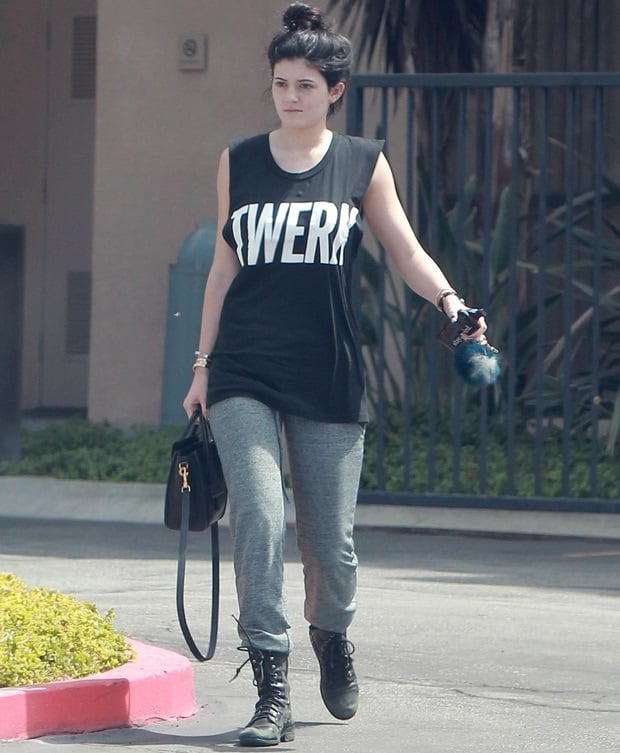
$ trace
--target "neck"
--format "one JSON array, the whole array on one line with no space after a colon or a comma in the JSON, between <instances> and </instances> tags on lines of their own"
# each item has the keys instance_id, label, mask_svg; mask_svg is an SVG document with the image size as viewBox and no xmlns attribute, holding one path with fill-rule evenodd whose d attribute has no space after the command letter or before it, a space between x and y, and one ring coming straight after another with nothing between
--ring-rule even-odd
<instances>
[{"instance_id":1,"label":"neck","mask_svg":"<svg viewBox=\"0 0 620 753\"><path fill-rule=\"evenodd\" d=\"M304 129L291 129L281 128L271 133L269 138L272 156L278 165L283 169L289 172L303 172L315 166L323 157L329 148L333 133L324 126Z\"/></svg>"},{"instance_id":2,"label":"neck","mask_svg":"<svg viewBox=\"0 0 620 753\"><path fill-rule=\"evenodd\" d=\"M273 132L276 140L283 148L294 150L313 149L321 146L329 139L331 139L331 132L324 124L308 128L286 128L282 127Z\"/></svg>"}]
</instances>

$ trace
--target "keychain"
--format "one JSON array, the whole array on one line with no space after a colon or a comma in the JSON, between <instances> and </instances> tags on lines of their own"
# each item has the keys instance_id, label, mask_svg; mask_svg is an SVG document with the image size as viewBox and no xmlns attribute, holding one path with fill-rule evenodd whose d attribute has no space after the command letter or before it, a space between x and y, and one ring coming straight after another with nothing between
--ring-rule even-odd
<instances>
[{"instance_id":1,"label":"keychain","mask_svg":"<svg viewBox=\"0 0 620 753\"><path fill-rule=\"evenodd\" d=\"M484 334L476 341L469 340L466 336L475 331L478 326L478 320L485 315L484 309L465 309L458 311L457 321L448 323L438 334L438 338L441 343L454 353L453 360L455 369L461 378L470 386L479 387L489 386L497 380L501 372L501 357L498 350L489 344Z\"/></svg>"}]
</instances>

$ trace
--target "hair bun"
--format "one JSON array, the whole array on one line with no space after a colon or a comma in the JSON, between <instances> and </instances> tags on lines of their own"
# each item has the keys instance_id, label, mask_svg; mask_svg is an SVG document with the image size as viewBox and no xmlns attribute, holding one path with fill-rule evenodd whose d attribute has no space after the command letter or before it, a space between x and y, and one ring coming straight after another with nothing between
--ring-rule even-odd
<instances>
[{"instance_id":1,"label":"hair bun","mask_svg":"<svg viewBox=\"0 0 620 753\"><path fill-rule=\"evenodd\" d=\"M283 15L283 22L285 30L289 32L303 31L326 30L327 26L319 9L300 2L294 2L285 11Z\"/></svg>"}]
</instances>

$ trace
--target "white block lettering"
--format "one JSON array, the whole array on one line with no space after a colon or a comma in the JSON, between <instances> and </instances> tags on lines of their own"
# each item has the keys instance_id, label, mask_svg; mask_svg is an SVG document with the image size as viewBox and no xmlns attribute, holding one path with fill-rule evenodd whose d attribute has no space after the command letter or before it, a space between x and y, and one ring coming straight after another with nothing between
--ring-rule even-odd
<instances>
[{"instance_id":1,"label":"white block lettering","mask_svg":"<svg viewBox=\"0 0 620 753\"><path fill-rule=\"evenodd\" d=\"M291 203L287 219L284 241L281 258L281 263L299 263L304 261L305 253L294 253L294 246L296 238L304 235L306 229L305 225L299 223L299 215L305 212L311 211L313 205L312 202L300 202L298 203Z\"/></svg>"},{"instance_id":2,"label":"white block lettering","mask_svg":"<svg viewBox=\"0 0 620 753\"><path fill-rule=\"evenodd\" d=\"M234 211L231 216L232 222L232 230L235 241L237 256L242 267L245 263L243 256L243 237L241 227L241 220L244 215L248 213L249 207L246 205Z\"/></svg>"},{"instance_id":3,"label":"white block lettering","mask_svg":"<svg viewBox=\"0 0 620 753\"><path fill-rule=\"evenodd\" d=\"M359 210L355 207L351 207L347 204L342 203L340 210L340 220L337 232L333 242L330 264L344 265L344 249L348 240L349 234L352 227L356 224L359 214Z\"/></svg>"},{"instance_id":4,"label":"white block lettering","mask_svg":"<svg viewBox=\"0 0 620 753\"><path fill-rule=\"evenodd\" d=\"M257 220L258 205L254 204L250 205L248 216L248 265L257 265L262 247L266 264L274 261L276 248L280 239L285 219L289 209L289 203L279 204L274 224L273 212L274 208L274 203L266 203L263 208Z\"/></svg>"},{"instance_id":5,"label":"white block lettering","mask_svg":"<svg viewBox=\"0 0 620 753\"><path fill-rule=\"evenodd\" d=\"M317 201L313 204L304 259L305 263L314 263L317 247L319 247L320 262L323 264L330 264L330 234L335 227L338 221L338 211L336 206L330 202Z\"/></svg>"},{"instance_id":6,"label":"white block lettering","mask_svg":"<svg viewBox=\"0 0 620 753\"><path fill-rule=\"evenodd\" d=\"M231 226L237 255L241 265L255 266L261 263L294 263L343 265L345 252L351 229L358 222L359 210L355 207L343 202L339 208L331 202L317 201L313 202L252 203L236 209L231 215Z\"/></svg>"}]
</instances>

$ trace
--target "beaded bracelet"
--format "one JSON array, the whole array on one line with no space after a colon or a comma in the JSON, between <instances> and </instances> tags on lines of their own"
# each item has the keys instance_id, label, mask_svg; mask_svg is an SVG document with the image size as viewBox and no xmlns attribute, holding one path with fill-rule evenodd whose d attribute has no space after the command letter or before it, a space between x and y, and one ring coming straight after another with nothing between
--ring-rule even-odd
<instances>
[{"instance_id":1,"label":"beaded bracelet","mask_svg":"<svg viewBox=\"0 0 620 753\"><path fill-rule=\"evenodd\" d=\"M447 297L453 295L459 299L461 303L464 303L464 299L459 296L453 289L446 289L441 291L437 296L436 301L436 305L437 309L443 313L445 313L443 300Z\"/></svg>"}]
</instances>

